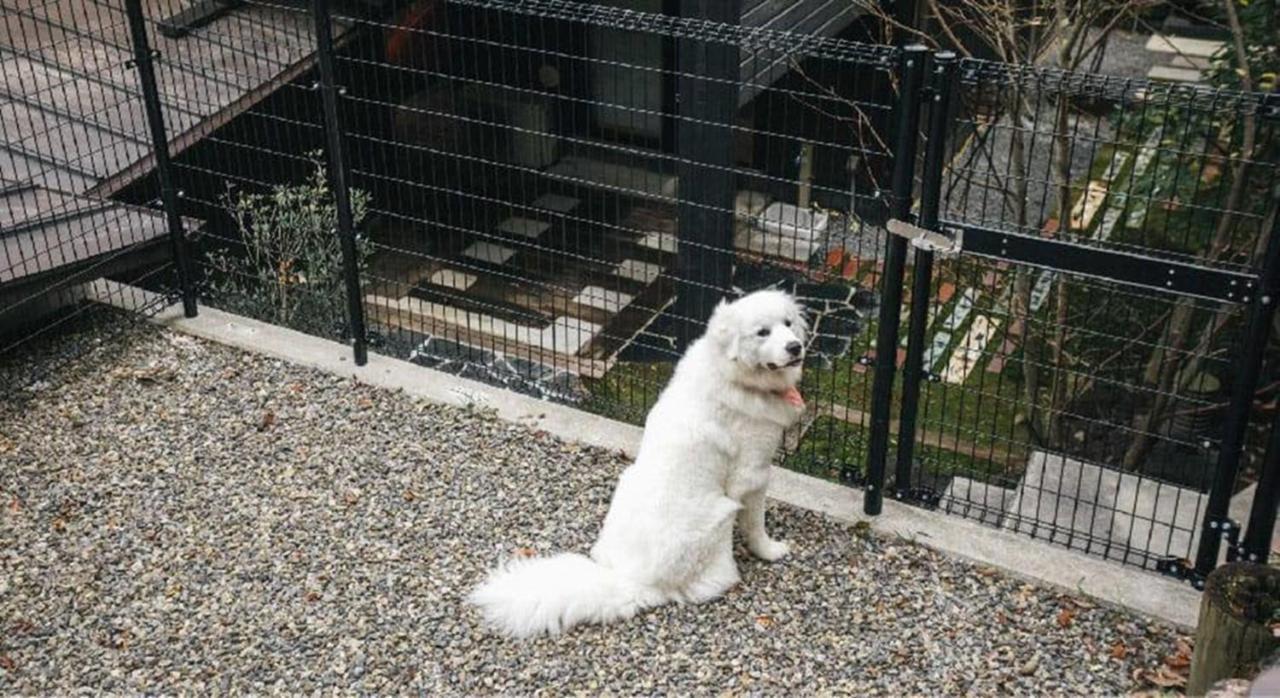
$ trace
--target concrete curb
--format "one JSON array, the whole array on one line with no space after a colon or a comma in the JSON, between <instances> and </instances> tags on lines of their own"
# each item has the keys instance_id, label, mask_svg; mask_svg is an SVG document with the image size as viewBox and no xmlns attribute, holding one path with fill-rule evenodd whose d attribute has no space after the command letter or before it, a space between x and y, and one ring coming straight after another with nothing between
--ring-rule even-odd
<instances>
[{"instance_id":1,"label":"concrete curb","mask_svg":"<svg viewBox=\"0 0 1280 698\"><path fill-rule=\"evenodd\" d=\"M862 513L862 493L858 490L775 467L769 496L790 505L816 511L846 522L866 521L875 532L903 537L940 552L1001 569L1024 579L1085 595L1103 604L1128 609L1186 629L1195 627L1200 593L1185 584L1145 571L1117 564L950 515L886 501L880 517L865 517ZM171 307L158 314L153 321L174 330L229 346L295 363L438 403L494 410L499 418L537 428L564 439L634 455L643 430L637 427L425 368L409 362L371 354L367 366L355 367L349 346L205 307L197 318L183 318L180 308Z\"/></svg>"}]
</instances>

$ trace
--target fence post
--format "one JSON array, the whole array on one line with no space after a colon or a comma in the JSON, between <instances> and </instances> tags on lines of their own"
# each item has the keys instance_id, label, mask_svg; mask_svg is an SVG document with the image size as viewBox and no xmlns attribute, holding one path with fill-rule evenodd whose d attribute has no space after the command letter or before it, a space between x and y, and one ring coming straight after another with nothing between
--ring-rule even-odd
<instances>
[{"instance_id":1,"label":"fence post","mask_svg":"<svg viewBox=\"0 0 1280 698\"><path fill-rule=\"evenodd\" d=\"M1272 424L1268 443L1254 497L1242 545L1245 561L1267 563L1272 543L1273 532L1277 517L1277 507L1280 503L1280 415L1277 415Z\"/></svg>"},{"instance_id":2,"label":"fence post","mask_svg":"<svg viewBox=\"0 0 1280 698\"><path fill-rule=\"evenodd\" d=\"M141 0L125 0L125 8L134 56L133 61L138 73L153 150L162 206L165 214L171 252L178 280L185 317L194 318L198 314L196 293L193 281L188 243L178 205L178 193L174 184L163 112L158 90L153 60L158 54L150 48L146 30L146 23Z\"/></svg>"},{"instance_id":3,"label":"fence post","mask_svg":"<svg viewBox=\"0 0 1280 698\"><path fill-rule=\"evenodd\" d=\"M886 257L881 282L881 294L877 336L871 410L871 432L868 447L867 478L865 490L864 510L867 515L877 515L882 511L885 470L890 432L890 417L906 252L906 241L903 237L886 234ZM921 100L921 86L928 49L919 45L904 47L900 57L899 86L896 107L890 211L890 218L906 220L911 212Z\"/></svg>"},{"instance_id":4,"label":"fence post","mask_svg":"<svg viewBox=\"0 0 1280 698\"><path fill-rule=\"evenodd\" d=\"M1272 214L1269 237L1256 291L1250 301L1246 331L1240 345L1242 350L1233 371L1235 378L1223 429L1223 435L1206 508L1195 564L1193 580L1200 586L1204 577L1216 567L1222 538L1232 532L1227 517L1230 500L1238 472L1254 394L1258 383L1265 351L1274 318L1280 272L1280 215ZM1263 496L1261 482L1256 496Z\"/></svg>"},{"instance_id":5,"label":"fence post","mask_svg":"<svg viewBox=\"0 0 1280 698\"><path fill-rule=\"evenodd\" d=\"M928 311L930 305L934 253L928 249L916 248L914 257L907 346L903 369L902 399L899 420L899 437L894 484L895 495L901 499L908 498L911 485L916 426L921 384L928 368L922 364ZM939 52L932 57L929 116L926 147L923 163L918 226L934 231L938 226L942 182L946 156L947 129L956 58L953 52Z\"/></svg>"},{"instance_id":6,"label":"fence post","mask_svg":"<svg viewBox=\"0 0 1280 698\"><path fill-rule=\"evenodd\" d=\"M345 276L349 326L352 336L354 360L357 367L367 364L367 337L361 287L359 264L350 194L349 174L337 103L339 89L335 82L334 53L329 4L328 0L312 0L312 9L315 26L316 49L319 72L319 90L322 98L324 129L326 134L329 177L335 199L337 223Z\"/></svg>"}]
</instances>

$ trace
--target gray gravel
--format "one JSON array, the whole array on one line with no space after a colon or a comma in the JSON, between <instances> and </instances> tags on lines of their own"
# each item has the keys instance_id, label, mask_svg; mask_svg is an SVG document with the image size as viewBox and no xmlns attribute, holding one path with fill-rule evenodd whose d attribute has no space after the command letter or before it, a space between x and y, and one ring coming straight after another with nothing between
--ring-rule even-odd
<instances>
[{"instance_id":1,"label":"gray gravel","mask_svg":"<svg viewBox=\"0 0 1280 698\"><path fill-rule=\"evenodd\" d=\"M744 583L719 602L697 607L664 607L620 625L581 628L562 638L516 643L488 636L460 599L495 560L517 548L585 550L605 512L613 480L625 461L614 454L583 448L470 411L446 408L158 330L142 329L95 348L0 411L0 693L91 689L117 692L374 690L443 693L747 693L1110 694L1133 688L1133 673L1172 653L1178 633L1131 615L1104 609L938 555L905 541L880 539L809 512L783 507L771 510L772 530L795 543L792 558L770 566L741 555Z\"/></svg>"}]
</instances>

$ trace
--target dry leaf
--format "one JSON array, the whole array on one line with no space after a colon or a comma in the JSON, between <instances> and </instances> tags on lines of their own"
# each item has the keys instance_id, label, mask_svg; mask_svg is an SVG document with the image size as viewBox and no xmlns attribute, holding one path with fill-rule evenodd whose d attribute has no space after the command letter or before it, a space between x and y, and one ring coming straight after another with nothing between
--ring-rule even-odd
<instances>
[{"instance_id":1,"label":"dry leaf","mask_svg":"<svg viewBox=\"0 0 1280 698\"><path fill-rule=\"evenodd\" d=\"M1176 644L1177 648L1175 653L1165 658L1164 661L1165 665L1174 670L1185 670L1190 666L1192 650L1190 644L1182 640L1178 640Z\"/></svg>"},{"instance_id":2,"label":"dry leaf","mask_svg":"<svg viewBox=\"0 0 1280 698\"><path fill-rule=\"evenodd\" d=\"M1185 676L1165 666L1161 666L1153 671L1149 670L1143 673L1143 679L1148 683L1163 688L1173 688L1185 686L1187 680Z\"/></svg>"},{"instance_id":3,"label":"dry leaf","mask_svg":"<svg viewBox=\"0 0 1280 698\"><path fill-rule=\"evenodd\" d=\"M0 654L0 667L9 673L14 673L16 670L16 664L10 656L6 654Z\"/></svg>"},{"instance_id":4,"label":"dry leaf","mask_svg":"<svg viewBox=\"0 0 1280 698\"><path fill-rule=\"evenodd\" d=\"M757 626L763 629L771 628L774 624L773 619L767 615L760 615L755 620Z\"/></svg>"},{"instance_id":5,"label":"dry leaf","mask_svg":"<svg viewBox=\"0 0 1280 698\"><path fill-rule=\"evenodd\" d=\"M1122 641L1118 641L1111 646L1109 654L1113 658L1119 660L1125 659L1128 651L1126 646Z\"/></svg>"},{"instance_id":6,"label":"dry leaf","mask_svg":"<svg viewBox=\"0 0 1280 698\"><path fill-rule=\"evenodd\" d=\"M362 397L357 401L357 405L362 409L368 409L372 408L374 404L372 399L366 397Z\"/></svg>"},{"instance_id":7,"label":"dry leaf","mask_svg":"<svg viewBox=\"0 0 1280 698\"><path fill-rule=\"evenodd\" d=\"M310 591L305 594L304 598L308 602L315 602L320 600L321 596L318 592Z\"/></svg>"},{"instance_id":8,"label":"dry leaf","mask_svg":"<svg viewBox=\"0 0 1280 698\"><path fill-rule=\"evenodd\" d=\"M531 547L519 547L514 550L514 556L521 558L530 558L536 556L536 550Z\"/></svg>"},{"instance_id":9,"label":"dry leaf","mask_svg":"<svg viewBox=\"0 0 1280 698\"><path fill-rule=\"evenodd\" d=\"M265 411L262 416L258 429L260 432L265 431L274 425L276 421L275 413L271 411Z\"/></svg>"},{"instance_id":10,"label":"dry leaf","mask_svg":"<svg viewBox=\"0 0 1280 698\"><path fill-rule=\"evenodd\" d=\"M403 497L404 501L409 502L413 502L416 498L416 494L411 490L404 490Z\"/></svg>"},{"instance_id":11,"label":"dry leaf","mask_svg":"<svg viewBox=\"0 0 1280 698\"><path fill-rule=\"evenodd\" d=\"M355 504L359 500L359 495L355 492L349 492L344 495L343 500L346 505L351 506Z\"/></svg>"},{"instance_id":12,"label":"dry leaf","mask_svg":"<svg viewBox=\"0 0 1280 698\"><path fill-rule=\"evenodd\" d=\"M1075 610L1067 608L1063 608L1057 616L1057 622L1060 627L1064 628L1069 627L1072 623L1076 614Z\"/></svg>"}]
</instances>

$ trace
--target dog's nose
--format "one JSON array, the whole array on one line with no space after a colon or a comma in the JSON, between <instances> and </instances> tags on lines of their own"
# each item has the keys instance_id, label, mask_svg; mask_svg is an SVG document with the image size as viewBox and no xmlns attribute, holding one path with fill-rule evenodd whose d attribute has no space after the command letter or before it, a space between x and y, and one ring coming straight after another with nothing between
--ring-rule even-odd
<instances>
[{"instance_id":1,"label":"dog's nose","mask_svg":"<svg viewBox=\"0 0 1280 698\"><path fill-rule=\"evenodd\" d=\"M786 351L793 356L799 356L801 353L803 348L801 343L797 341L792 341L786 345Z\"/></svg>"}]
</instances>

